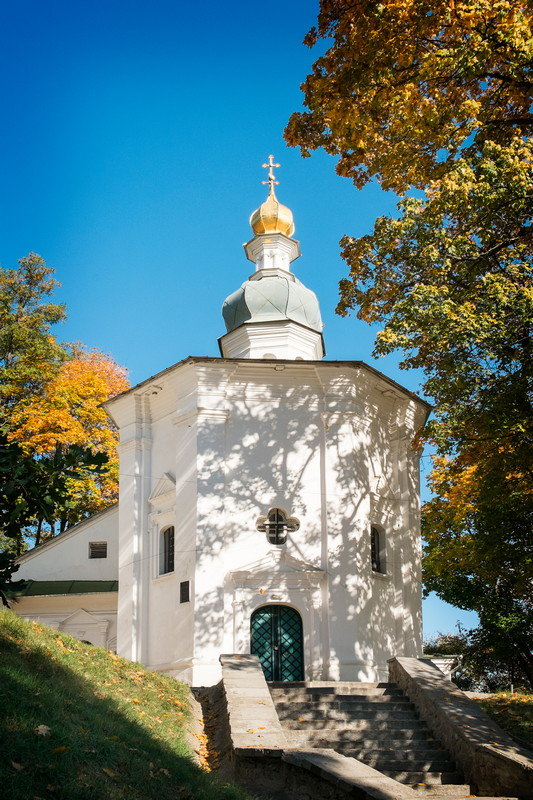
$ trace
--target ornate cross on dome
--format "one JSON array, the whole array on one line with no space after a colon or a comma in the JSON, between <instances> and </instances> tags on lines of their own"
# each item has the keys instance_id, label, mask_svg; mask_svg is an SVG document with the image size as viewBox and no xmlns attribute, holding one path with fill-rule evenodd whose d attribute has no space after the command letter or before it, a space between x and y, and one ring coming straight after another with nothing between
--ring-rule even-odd
<instances>
[{"instance_id":1,"label":"ornate cross on dome","mask_svg":"<svg viewBox=\"0 0 533 800\"><path fill-rule=\"evenodd\" d=\"M279 181L275 180L275 176L273 170L275 168L280 168L280 163L274 163L274 158L273 154L268 156L269 161L261 166L264 168L269 169L268 180L262 182L264 185L268 184L270 188L270 192L273 193L275 185L279 185Z\"/></svg>"}]
</instances>

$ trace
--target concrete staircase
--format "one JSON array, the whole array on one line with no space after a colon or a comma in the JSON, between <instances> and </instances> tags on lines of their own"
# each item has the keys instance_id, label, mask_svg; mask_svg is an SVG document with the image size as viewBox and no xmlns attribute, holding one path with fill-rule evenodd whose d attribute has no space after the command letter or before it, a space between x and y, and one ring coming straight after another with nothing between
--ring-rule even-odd
<instances>
[{"instance_id":1,"label":"concrete staircase","mask_svg":"<svg viewBox=\"0 0 533 800\"><path fill-rule=\"evenodd\" d=\"M462 797L470 795L470 788L444 748L432 736L425 722L421 721L409 700L401 690L391 683L321 682L282 683L270 682L269 686L279 719L291 747L310 747L331 748L344 755L353 757L396 780L430 796L447 797Z\"/></svg>"}]
</instances>

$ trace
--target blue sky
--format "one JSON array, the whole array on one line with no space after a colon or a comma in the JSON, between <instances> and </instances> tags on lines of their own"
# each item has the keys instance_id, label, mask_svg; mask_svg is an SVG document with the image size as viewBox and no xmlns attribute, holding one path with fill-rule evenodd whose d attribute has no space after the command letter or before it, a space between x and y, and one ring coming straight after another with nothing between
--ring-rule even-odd
<instances>
[{"instance_id":1,"label":"blue sky","mask_svg":"<svg viewBox=\"0 0 533 800\"><path fill-rule=\"evenodd\" d=\"M335 315L338 282L347 270L338 253L342 234L358 236L370 231L376 216L394 213L396 197L372 184L358 192L349 181L334 174L335 160L321 152L306 160L283 142L283 130L291 113L302 106L300 86L317 54L300 43L316 17L316 3L309 0L271 1L266 5L237 1L192 3L179 0L90 0L17 1L3 6L0 29L3 123L1 127L0 264L10 266L31 250L40 253L55 270L62 285L57 297L68 305L69 320L56 332L61 339L100 348L128 368L133 384L189 355L218 355L217 339L223 332L221 303L251 272L241 246L251 236L247 218L265 197L263 161L272 152L280 163L278 197L293 210L303 255L294 265L296 274L320 297L328 359L363 359L414 391L419 391L421 375L397 369L399 358L371 359L374 331L354 318L343 319ZM459 619L469 627L476 618L431 598L425 603L425 635L450 631Z\"/></svg>"}]
</instances>

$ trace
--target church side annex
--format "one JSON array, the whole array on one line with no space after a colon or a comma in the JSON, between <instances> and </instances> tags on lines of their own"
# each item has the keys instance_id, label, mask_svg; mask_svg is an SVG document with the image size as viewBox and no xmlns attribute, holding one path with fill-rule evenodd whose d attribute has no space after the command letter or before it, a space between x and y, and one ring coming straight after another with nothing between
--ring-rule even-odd
<instances>
[{"instance_id":1,"label":"church side annex","mask_svg":"<svg viewBox=\"0 0 533 800\"><path fill-rule=\"evenodd\" d=\"M106 409L120 430L120 490L118 507L81 524L20 559L20 577L38 582L60 578L73 584L64 595L38 593L23 598L14 610L26 617L41 620L67 631L87 631L80 638L113 648L115 613L117 653L198 686L215 684L220 678L220 653L251 653L259 655L267 680L330 680L373 681L387 679L387 658L419 655L421 651L421 609L418 456L411 443L428 416L430 405L361 361L326 361L319 304L315 294L298 280L291 267L300 254L291 211L276 199L273 157L268 157L268 198L249 218L254 237L243 248L255 271L223 304L226 332L219 340L221 357L189 357L107 402ZM75 592L77 581L118 580L118 592ZM89 621L108 621L110 634L93 641Z\"/></svg>"}]
</instances>

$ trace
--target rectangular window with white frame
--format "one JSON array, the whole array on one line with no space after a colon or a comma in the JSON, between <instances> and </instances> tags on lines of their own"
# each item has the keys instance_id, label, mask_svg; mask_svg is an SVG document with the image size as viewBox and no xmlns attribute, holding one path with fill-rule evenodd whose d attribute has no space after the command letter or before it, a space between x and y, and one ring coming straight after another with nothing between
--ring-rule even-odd
<instances>
[{"instance_id":1,"label":"rectangular window with white frame","mask_svg":"<svg viewBox=\"0 0 533 800\"><path fill-rule=\"evenodd\" d=\"M102 541L98 542L89 542L89 559L98 559L107 558L107 541Z\"/></svg>"},{"instance_id":2,"label":"rectangular window with white frame","mask_svg":"<svg viewBox=\"0 0 533 800\"><path fill-rule=\"evenodd\" d=\"M180 603L186 603L190 602L190 580L180 582Z\"/></svg>"}]
</instances>

